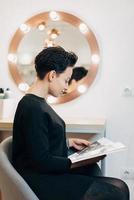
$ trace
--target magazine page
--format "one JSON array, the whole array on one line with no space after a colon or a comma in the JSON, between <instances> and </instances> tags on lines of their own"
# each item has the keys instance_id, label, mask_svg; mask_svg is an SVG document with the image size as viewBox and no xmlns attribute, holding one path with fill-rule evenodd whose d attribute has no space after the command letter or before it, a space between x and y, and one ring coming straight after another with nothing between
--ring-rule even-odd
<instances>
[{"instance_id":1,"label":"magazine page","mask_svg":"<svg viewBox=\"0 0 134 200\"><path fill-rule=\"evenodd\" d=\"M94 142L87 147L82 150L75 153L69 156L70 160L71 158L72 163L73 163L84 160L97 157L103 155L105 155L115 152L126 149L125 145L119 142L113 142L110 140L106 138L102 138L98 140L99 141Z\"/></svg>"}]
</instances>

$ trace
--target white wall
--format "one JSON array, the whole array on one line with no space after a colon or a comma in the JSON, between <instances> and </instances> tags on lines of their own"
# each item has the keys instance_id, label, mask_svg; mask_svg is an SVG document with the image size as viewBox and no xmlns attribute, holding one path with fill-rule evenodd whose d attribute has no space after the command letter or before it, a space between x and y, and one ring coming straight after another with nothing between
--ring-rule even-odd
<instances>
[{"instance_id":1,"label":"white wall","mask_svg":"<svg viewBox=\"0 0 134 200\"><path fill-rule=\"evenodd\" d=\"M128 86L132 87L134 93L134 61L133 57L134 51L134 0L84 0L74 1L70 0L66 1L60 0L52 1L54 0L37 0L39 1L29 0L25 1L21 0L1 0L0 7L0 39L1 43L0 54L0 87L10 87L18 97L20 94L12 80L8 71L7 60L7 53L9 42L12 36L20 24L32 16L40 12L51 10L60 10L69 12L81 18L92 28L96 35L100 45L102 59L100 69L96 79L86 94L79 98L71 102L54 107L62 116L93 117L106 117L107 121L107 137L124 142L127 146L127 151L112 155L107 158L107 175L120 177L121 169L134 168L134 160L132 152L134 149L133 140L134 142L134 97L125 97L121 95L124 87Z\"/></svg>"}]
</instances>

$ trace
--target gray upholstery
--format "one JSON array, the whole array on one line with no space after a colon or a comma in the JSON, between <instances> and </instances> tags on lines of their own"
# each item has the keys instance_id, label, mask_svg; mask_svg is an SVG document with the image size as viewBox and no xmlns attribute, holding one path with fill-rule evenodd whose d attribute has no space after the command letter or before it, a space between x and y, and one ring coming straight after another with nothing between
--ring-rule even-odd
<instances>
[{"instance_id":1,"label":"gray upholstery","mask_svg":"<svg viewBox=\"0 0 134 200\"><path fill-rule=\"evenodd\" d=\"M7 138L0 144L0 187L2 194L2 200L39 200L37 197L24 180L13 167L10 161L11 161L12 142L12 136L11 136Z\"/></svg>"}]
</instances>

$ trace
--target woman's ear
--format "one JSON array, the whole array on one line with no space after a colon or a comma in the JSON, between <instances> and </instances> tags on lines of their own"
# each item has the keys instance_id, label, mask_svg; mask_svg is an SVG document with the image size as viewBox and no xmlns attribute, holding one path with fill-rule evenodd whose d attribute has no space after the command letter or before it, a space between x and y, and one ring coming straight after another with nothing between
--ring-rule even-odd
<instances>
[{"instance_id":1,"label":"woman's ear","mask_svg":"<svg viewBox=\"0 0 134 200\"><path fill-rule=\"evenodd\" d=\"M54 78L55 80L56 76L56 72L57 71L53 70L49 72L48 75L48 81L52 82Z\"/></svg>"}]
</instances>

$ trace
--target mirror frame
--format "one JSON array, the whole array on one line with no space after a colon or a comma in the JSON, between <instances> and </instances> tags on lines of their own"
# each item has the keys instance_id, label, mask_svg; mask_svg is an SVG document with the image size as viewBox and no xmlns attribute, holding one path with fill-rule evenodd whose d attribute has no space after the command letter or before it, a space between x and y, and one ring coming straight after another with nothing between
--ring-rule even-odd
<instances>
[{"instance_id":1,"label":"mirror frame","mask_svg":"<svg viewBox=\"0 0 134 200\"><path fill-rule=\"evenodd\" d=\"M87 28L87 31L83 33L82 33L86 38L90 48L91 52L91 58L95 55L96 56L97 55L99 59L97 62L95 62L91 59L91 63L89 65L90 69L88 72L88 73L84 79L82 85L83 85L87 88L91 85L95 78L99 67L100 57L100 52L98 43L96 38L93 32L92 31L82 20L75 16L69 13L60 11L53 11L54 12L58 15L60 19L58 20L70 23L72 25L73 25L78 28L80 24L85 24ZM43 22L47 23L48 21L53 20L50 18L50 14L52 11L49 12L44 12L36 15L27 20L24 24L28 25L30 27L35 27L39 25L39 24ZM8 51L8 55L16 55L17 49L22 39L26 33L25 33L19 28L18 28L13 37L10 43ZM11 73L13 79L17 85L18 87L20 83L25 83L25 81L24 81L19 73L16 63L10 60L8 56L8 63L9 69ZM63 103L73 100L85 92L81 93L77 90L79 89L77 87L75 90L61 97L56 98L55 102L52 104L56 104Z\"/></svg>"}]
</instances>

